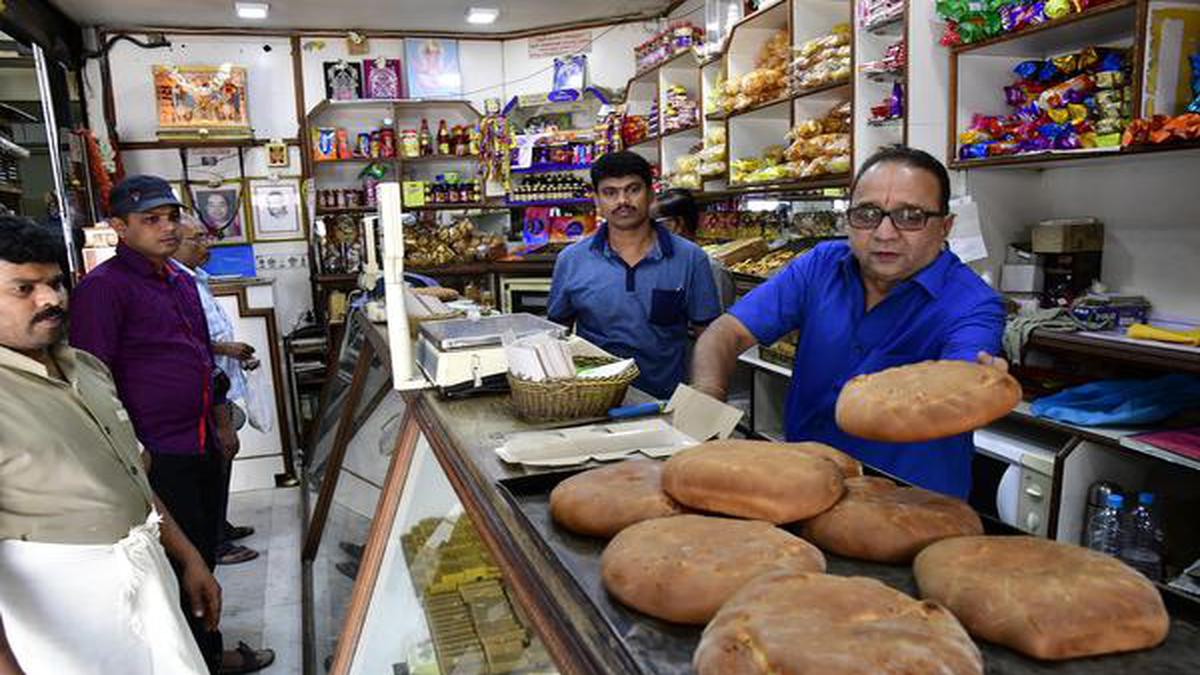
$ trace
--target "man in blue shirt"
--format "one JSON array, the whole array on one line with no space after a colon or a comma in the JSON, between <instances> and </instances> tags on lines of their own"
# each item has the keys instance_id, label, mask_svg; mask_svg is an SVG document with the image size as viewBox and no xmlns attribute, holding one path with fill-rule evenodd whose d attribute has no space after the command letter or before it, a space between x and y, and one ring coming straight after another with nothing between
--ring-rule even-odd
<instances>
[{"instance_id":1,"label":"man in blue shirt","mask_svg":"<svg viewBox=\"0 0 1200 675\"><path fill-rule=\"evenodd\" d=\"M945 167L927 153L903 147L883 148L863 164L852 187L848 223L849 242L823 243L746 296L703 333L694 356L693 386L722 399L738 355L756 343L769 344L797 328L800 336L787 403L785 429L788 441L819 441L847 452L869 465L926 488L965 498L970 490L973 446L970 433L924 443L896 444L869 441L848 435L837 428L833 411L843 384L854 376L931 359L977 360L1006 370L1008 364L991 356L1000 350L1005 316L999 296L944 246L954 220L949 211L949 179Z\"/></svg>"},{"instance_id":2,"label":"man in blue shirt","mask_svg":"<svg viewBox=\"0 0 1200 675\"><path fill-rule=\"evenodd\" d=\"M642 157L629 151L604 155L592 166L591 175L598 212L605 222L595 234L568 247L558 256L554 271L548 310L549 319L566 325L574 322L577 334L618 357L634 358L642 375L633 385L658 398L668 398L684 377L689 324L706 324L720 315L720 304L706 254L696 245L652 223L649 214L652 199L650 166Z\"/></svg>"}]
</instances>

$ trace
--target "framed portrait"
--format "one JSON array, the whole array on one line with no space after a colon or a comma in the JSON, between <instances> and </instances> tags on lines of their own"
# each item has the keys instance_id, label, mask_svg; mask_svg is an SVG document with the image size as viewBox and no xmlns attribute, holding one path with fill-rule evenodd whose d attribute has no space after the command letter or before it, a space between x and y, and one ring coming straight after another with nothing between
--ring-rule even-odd
<instances>
[{"instance_id":1,"label":"framed portrait","mask_svg":"<svg viewBox=\"0 0 1200 675\"><path fill-rule=\"evenodd\" d=\"M299 180L293 177L277 180L252 180L250 184L250 201L253 214L255 241L275 241L302 240L306 238Z\"/></svg>"},{"instance_id":2,"label":"framed portrait","mask_svg":"<svg viewBox=\"0 0 1200 675\"><path fill-rule=\"evenodd\" d=\"M409 98L453 98L461 96L462 82L459 59L458 42L454 40L431 38L414 38L405 40L405 55L406 81Z\"/></svg>"},{"instance_id":3,"label":"framed portrait","mask_svg":"<svg viewBox=\"0 0 1200 675\"><path fill-rule=\"evenodd\" d=\"M196 136L204 129L210 137L243 137L251 135L248 110L247 70L227 63L219 66L153 66L159 132L159 136Z\"/></svg>"},{"instance_id":4,"label":"framed portrait","mask_svg":"<svg viewBox=\"0 0 1200 675\"><path fill-rule=\"evenodd\" d=\"M391 59L379 58L364 61L364 94L366 99L403 99L402 72L400 59Z\"/></svg>"},{"instance_id":5,"label":"framed portrait","mask_svg":"<svg viewBox=\"0 0 1200 675\"><path fill-rule=\"evenodd\" d=\"M228 181L216 187L205 184L191 185L191 205L197 217L216 237L215 246L250 243L251 239L250 227L245 217L244 195L241 181Z\"/></svg>"},{"instance_id":6,"label":"framed portrait","mask_svg":"<svg viewBox=\"0 0 1200 675\"><path fill-rule=\"evenodd\" d=\"M358 62L348 62L343 60L328 62L323 63L327 99L336 101L357 100L362 98L363 91L362 76L362 65Z\"/></svg>"}]
</instances>

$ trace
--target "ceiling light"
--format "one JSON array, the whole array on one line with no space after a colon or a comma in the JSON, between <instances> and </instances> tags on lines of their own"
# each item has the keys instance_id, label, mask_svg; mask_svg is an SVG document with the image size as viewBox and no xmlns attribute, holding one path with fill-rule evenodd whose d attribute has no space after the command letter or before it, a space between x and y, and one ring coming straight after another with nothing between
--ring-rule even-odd
<instances>
[{"instance_id":1,"label":"ceiling light","mask_svg":"<svg viewBox=\"0 0 1200 675\"><path fill-rule=\"evenodd\" d=\"M268 3L242 2L235 2L235 7L237 15L240 19L259 20L267 19L269 8Z\"/></svg>"},{"instance_id":2,"label":"ceiling light","mask_svg":"<svg viewBox=\"0 0 1200 675\"><path fill-rule=\"evenodd\" d=\"M499 9L495 8L479 8L471 7L467 13L467 22L471 24L491 24L495 22L500 14Z\"/></svg>"}]
</instances>

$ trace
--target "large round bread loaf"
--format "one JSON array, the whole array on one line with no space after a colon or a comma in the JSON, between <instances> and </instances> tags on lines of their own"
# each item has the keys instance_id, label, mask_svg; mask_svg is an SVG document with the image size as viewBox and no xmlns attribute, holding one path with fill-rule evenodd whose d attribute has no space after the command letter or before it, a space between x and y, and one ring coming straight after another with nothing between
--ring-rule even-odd
<instances>
[{"instance_id":1,"label":"large round bread loaf","mask_svg":"<svg viewBox=\"0 0 1200 675\"><path fill-rule=\"evenodd\" d=\"M981 536L949 539L930 545L915 558L914 569L921 596L947 606L975 637L1006 646L1039 659L1056 660L1143 649L1160 644L1167 635L1169 619L1159 592L1150 581L1115 558L1077 546L1028 536Z\"/></svg>"},{"instance_id":2,"label":"large round bread loaf","mask_svg":"<svg viewBox=\"0 0 1200 675\"><path fill-rule=\"evenodd\" d=\"M705 624L735 591L755 577L774 570L823 571L826 563L819 550L801 539L768 523L695 515L681 515L644 521L624 529L613 538L603 552L601 563L602 580L607 590L622 603L655 617L669 621L688 624Z\"/></svg>"},{"instance_id":3,"label":"large round bread loaf","mask_svg":"<svg viewBox=\"0 0 1200 675\"><path fill-rule=\"evenodd\" d=\"M934 603L920 602L873 579L808 573L782 572L761 576L741 588L720 610L705 630L692 663L698 675L962 675L982 675L984 663L977 647L951 613Z\"/></svg>"},{"instance_id":4,"label":"large round bread loaf","mask_svg":"<svg viewBox=\"0 0 1200 675\"><path fill-rule=\"evenodd\" d=\"M899 487L889 479L873 477L856 477L845 480L846 493L835 506L804 523L802 536L825 551L847 557L884 563L907 563L925 547L936 541L950 537L983 534L982 523L972 508L960 500L919 488Z\"/></svg>"},{"instance_id":5,"label":"large round bread loaf","mask_svg":"<svg viewBox=\"0 0 1200 675\"><path fill-rule=\"evenodd\" d=\"M683 513L684 509L662 490L662 462L645 459L635 459L582 472L559 483L550 493L550 512L554 521L571 531L588 536L608 538L632 524L653 518L665 517Z\"/></svg>"},{"instance_id":6,"label":"large round bread loaf","mask_svg":"<svg viewBox=\"0 0 1200 675\"><path fill-rule=\"evenodd\" d=\"M1021 387L1014 378L994 367L960 361L947 360L916 363L858 376L846 383L839 395L836 406L836 423L845 433L866 439L889 442L921 442L960 434L983 426L1008 413L1021 401Z\"/></svg>"},{"instance_id":7,"label":"large round bread loaf","mask_svg":"<svg viewBox=\"0 0 1200 675\"><path fill-rule=\"evenodd\" d=\"M781 444L753 441L725 440L705 443L678 453L665 463L662 487L675 499L686 506L700 510L781 524L806 519L824 511L834 504L843 492L843 473L827 452L800 447L796 444ZM838 452L829 447L828 452Z\"/></svg>"}]
</instances>

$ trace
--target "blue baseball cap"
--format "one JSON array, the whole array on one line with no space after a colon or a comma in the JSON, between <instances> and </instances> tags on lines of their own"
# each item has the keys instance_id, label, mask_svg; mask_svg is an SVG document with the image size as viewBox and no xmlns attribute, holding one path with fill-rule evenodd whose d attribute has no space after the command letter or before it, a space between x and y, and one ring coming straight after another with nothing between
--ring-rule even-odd
<instances>
[{"instance_id":1,"label":"blue baseball cap","mask_svg":"<svg viewBox=\"0 0 1200 675\"><path fill-rule=\"evenodd\" d=\"M175 195L170 185L163 178L147 175L138 175L128 177L116 186L110 194L110 207L111 215L122 218L130 213L145 213L162 206L172 206L183 208L184 206Z\"/></svg>"}]
</instances>

